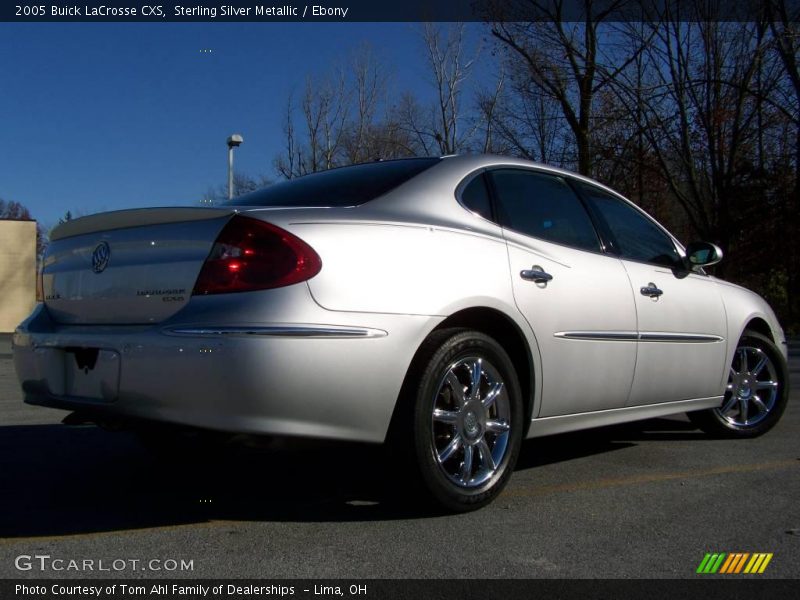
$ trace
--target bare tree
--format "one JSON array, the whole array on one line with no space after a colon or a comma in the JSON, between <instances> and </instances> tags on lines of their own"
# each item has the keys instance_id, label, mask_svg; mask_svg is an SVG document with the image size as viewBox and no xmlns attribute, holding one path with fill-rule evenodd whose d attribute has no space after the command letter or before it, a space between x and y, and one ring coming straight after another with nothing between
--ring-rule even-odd
<instances>
[{"instance_id":1,"label":"bare tree","mask_svg":"<svg viewBox=\"0 0 800 600\"><path fill-rule=\"evenodd\" d=\"M234 172L233 185L233 194L234 198L253 191L266 187L272 183L271 179L265 176L252 177L240 172ZM228 191L227 184L221 184L215 187L210 187L198 203L204 206L212 206L228 201Z\"/></svg>"},{"instance_id":2,"label":"bare tree","mask_svg":"<svg viewBox=\"0 0 800 600\"><path fill-rule=\"evenodd\" d=\"M29 210L25 206L18 202L14 201L6 201L0 197L0 220L13 220L32 221L34 220Z\"/></svg>"},{"instance_id":3,"label":"bare tree","mask_svg":"<svg viewBox=\"0 0 800 600\"><path fill-rule=\"evenodd\" d=\"M529 78L517 72L512 73L505 88L498 97L491 98L492 112L485 112L485 118L490 121L487 125L494 134L495 144L502 152L545 163L560 165L567 163L572 152L572 147L564 134L565 123L557 104L553 99L533 89Z\"/></svg>"},{"instance_id":4,"label":"bare tree","mask_svg":"<svg viewBox=\"0 0 800 600\"><path fill-rule=\"evenodd\" d=\"M493 19L492 34L504 47L509 67L517 72L518 79L527 78L530 84L527 91L521 84L518 88L520 92L541 96L556 103L565 122L574 137L570 145L575 151L574 165L580 173L589 175L592 171L594 150L592 146L596 95L612 81L638 55L638 49L626 56L620 54L608 30L605 44L599 44L599 35L605 22L625 4L626 0L603 2L584 0L581 22L564 22L566 0L523 0L510 6L500 2L491 6L489 16ZM543 117L545 106L543 100L529 102L530 108L538 108ZM529 136L536 139L535 129ZM547 139L539 133L538 139ZM541 128L541 122L533 122Z\"/></svg>"},{"instance_id":5,"label":"bare tree","mask_svg":"<svg viewBox=\"0 0 800 600\"><path fill-rule=\"evenodd\" d=\"M363 45L351 60L352 82L350 96L353 100L352 116L344 140L346 163L357 163L376 158L377 145L375 137L376 133L376 117L386 93L387 75L383 67L374 55L370 47Z\"/></svg>"},{"instance_id":6,"label":"bare tree","mask_svg":"<svg viewBox=\"0 0 800 600\"><path fill-rule=\"evenodd\" d=\"M660 21L651 22L652 43L647 44L649 82L632 81L627 72L620 72L615 89L631 115L639 121L637 132L645 138L672 195L682 208L695 231L699 234L727 245L734 230L731 210L736 188L753 174L751 164L744 164L755 152L761 132L756 125L760 114L753 89L759 60L766 49L762 42L765 23L728 23L700 20L697 14L694 22L685 22L686 15L671 14L667 8ZM770 88L775 77L774 71L761 73L763 86Z\"/></svg>"},{"instance_id":7,"label":"bare tree","mask_svg":"<svg viewBox=\"0 0 800 600\"><path fill-rule=\"evenodd\" d=\"M465 98L465 87L480 53L479 47L468 57L464 24L441 25L426 23L423 27L421 36L425 47L427 65L430 71L430 81L434 89L435 98L431 106L426 106L410 95L406 95L400 103L399 112L405 126L424 154L453 154L470 149L475 133L480 126L480 119L471 119L466 115L468 102Z\"/></svg>"},{"instance_id":8,"label":"bare tree","mask_svg":"<svg viewBox=\"0 0 800 600\"><path fill-rule=\"evenodd\" d=\"M335 70L333 76L308 78L298 107L291 96L288 100L284 123L285 149L274 161L275 170L285 178L291 178L338 166L382 158L388 158L413 154L416 146L408 132L403 131L399 110L389 104L387 90L389 78L388 72L368 46L362 46L343 66Z\"/></svg>"},{"instance_id":9,"label":"bare tree","mask_svg":"<svg viewBox=\"0 0 800 600\"><path fill-rule=\"evenodd\" d=\"M285 137L285 152L274 159L274 166L277 172L285 178L290 179L300 172L299 166L302 156L295 137L294 110L293 98L290 93L287 103L284 125L283 129Z\"/></svg>"},{"instance_id":10,"label":"bare tree","mask_svg":"<svg viewBox=\"0 0 800 600\"><path fill-rule=\"evenodd\" d=\"M340 165L349 110L348 95L344 73L340 68L331 76L317 78L309 76L306 80L304 91L299 104L300 120L303 129L301 134L294 120L295 110L292 96L288 100L284 130L286 135L286 153L275 159L275 167L284 177L291 178L331 168Z\"/></svg>"},{"instance_id":11,"label":"bare tree","mask_svg":"<svg viewBox=\"0 0 800 600\"><path fill-rule=\"evenodd\" d=\"M482 131L480 145L480 150L484 153L504 153L508 151L508 145L502 141L502 131L498 136L497 125L502 122L498 116L503 109L506 92L506 79L504 71L501 69L494 86L494 90L479 92L477 100L477 104L479 124L478 129Z\"/></svg>"},{"instance_id":12,"label":"bare tree","mask_svg":"<svg viewBox=\"0 0 800 600\"><path fill-rule=\"evenodd\" d=\"M796 232L800 226L800 139L800 62L800 11L795 3L792 11L785 0L767 0L763 3L773 40L772 47L780 59L793 97L786 93L777 106L788 107L787 117L794 122L794 188L786 203L783 215L789 231ZM785 255L787 278L787 310L790 321L796 323L800 318L800 309L797 305L800 297L800 239L793 235L787 237L787 245Z\"/></svg>"},{"instance_id":13,"label":"bare tree","mask_svg":"<svg viewBox=\"0 0 800 600\"><path fill-rule=\"evenodd\" d=\"M445 31L435 24L425 23L423 37L427 50L429 63L437 96L433 124L433 131L442 154L452 154L458 152L469 138L469 133L459 131L463 121L463 110L462 106L463 86L475 63L476 57L468 58L464 57L464 24L458 24Z\"/></svg>"},{"instance_id":14,"label":"bare tree","mask_svg":"<svg viewBox=\"0 0 800 600\"><path fill-rule=\"evenodd\" d=\"M432 155L437 153L438 143L437 134L430 124L430 111L426 111L417 99L411 94L407 92L402 94L399 102L395 108L395 112L414 148L422 155Z\"/></svg>"}]
</instances>

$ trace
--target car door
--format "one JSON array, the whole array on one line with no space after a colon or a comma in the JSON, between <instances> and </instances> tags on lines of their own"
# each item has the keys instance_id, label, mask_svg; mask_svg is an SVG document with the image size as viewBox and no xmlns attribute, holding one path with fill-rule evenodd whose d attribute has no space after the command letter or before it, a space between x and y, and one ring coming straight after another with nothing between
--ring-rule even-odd
<instances>
[{"instance_id":1,"label":"car door","mask_svg":"<svg viewBox=\"0 0 800 600\"><path fill-rule=\"evenodd\" d=\"M592 185L581 183L579 187L602 228L607 228L610 243L619 255L631 281L635 297L639 338L636 368L630 400L632 406L716 396L723 394L719 374L724 371L727 329L724 306L716 283L703 273L689 271L671 236L647 215L626 201Z\"/></svg>"},{"instance_id":2,"label":"car door","mask_svg":"<svg viewBox=\"0 0 800 600\"><path fill-rule=\"evenodd\" d=\"M539 345L542 371L540 417L572 414L626 406L633 377L636 357L634 300L626 272L617 258L603 253L597 233L581 200L563 177L551 173L519 168L499 168L489 171L488 178L495 199L496 219L502 227L506 238L516 305L530 324Z\"/></svg>"}]
</instances>

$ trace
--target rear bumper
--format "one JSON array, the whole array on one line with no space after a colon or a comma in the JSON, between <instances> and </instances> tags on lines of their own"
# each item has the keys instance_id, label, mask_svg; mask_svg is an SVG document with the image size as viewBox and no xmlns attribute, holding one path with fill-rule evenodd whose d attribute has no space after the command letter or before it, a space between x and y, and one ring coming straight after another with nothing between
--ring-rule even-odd
<instances>
[{"instance_id":1,"label":"rear bumper","mask_svg":"<svg viewBox=\"0 0 800 600\"><path fill-rule=\"evenodd\" d=\"M231 432L291 435L371 442L383 442L402 382L415 350L438 320L430 317L331 312L320 309L316 315L306 314L301 322L264 322L241 325L196 319L202 314L213 315L215 311L182 311L182 319L154 326L96 327L60 326L51 322L45 309L39 308L19 327L13 338L13 360L26 403L113 416L148 419ZM76 367L75 348L100 348L98 363L90 370ZM308 294L307 286L295 286L294 295Z\"/></svg>"}]
</instances>

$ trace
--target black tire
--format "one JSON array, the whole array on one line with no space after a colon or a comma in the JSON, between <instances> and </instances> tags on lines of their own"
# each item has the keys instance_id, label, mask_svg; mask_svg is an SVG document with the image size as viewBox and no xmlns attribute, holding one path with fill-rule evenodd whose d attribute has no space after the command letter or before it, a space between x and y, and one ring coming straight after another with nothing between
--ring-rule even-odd
<instances>
[{"instance_id":1,"label":"black tire","mask_svg":"<svg viewBox=\"0 0 800 600\"><path fill-rule=\"evenodd\" d=\"M762 435L771 429L780 419L785 409L789 393L788 367L785 359L772 340L757 332L746 330L739 342L731 365L728 386L721 407L693 412L686 414L693 424L711 436L723 438L752 438ZM759 357L766 358L768 362L755 372L760 363ZM748 422L751 409L755 409L755 416ZM775 386L768 385L774 380ZM767 411L761 410L762 405Z\"/></svg>"},{"instance_id":2,"label":"black tire","mask_svg":"<svg viewBox=\"0 0 800 600\"><path fill-rule=\"evenodd\" d=\"M434 332L422 346L407 377L390 438L399 456L406 458L408 470L417 485L411 487L445 510L460 512L478 509L491 502L502 490L510 478L519 452L524 424L521 391L513 364L506 352L494 339L480 332L464 329L448 329ZM471 379L473 371L479 374L478 395Z\"/></svg>"}]
</instances>

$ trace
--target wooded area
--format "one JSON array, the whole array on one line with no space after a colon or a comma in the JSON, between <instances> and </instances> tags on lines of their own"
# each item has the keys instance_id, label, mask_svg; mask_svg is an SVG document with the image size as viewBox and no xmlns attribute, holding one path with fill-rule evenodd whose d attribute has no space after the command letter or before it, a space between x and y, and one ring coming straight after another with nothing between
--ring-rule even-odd
<instances>
[{"instance_id":1,"label":"wooded area","mask_svg":"<svg viewBox=\"0 0 800 600\"><path fill-rule=\"evenodd\" d=\"M309 76L301 93L288 99L284 118L285 150L273 160L278 176L290 178L338 166L382 158L476 152L518 156L580 172L615 188L656 217L684 242L700 239L720 244L727 256L714 273L755 290L767 298L789 331L800 331L798 209L800 205L800 74L798 63L800 16L792 0L768 0L758 5L757 18L746 23L718 19L721 1L583 0L582 21L564 22L565 0L505 2L487 2L484 47L468 51L463 25L427 24L420 34L435 100L428 104L408 93L392 96L391 71L366 47L324 77ZM473 72L487 59L499 65L492 86L475 90ZM644 18L638 21L617 19L621 8L635 7ZM239 176L237 188L240 193L264 183Z\"/></svg>"}]
</instances>

